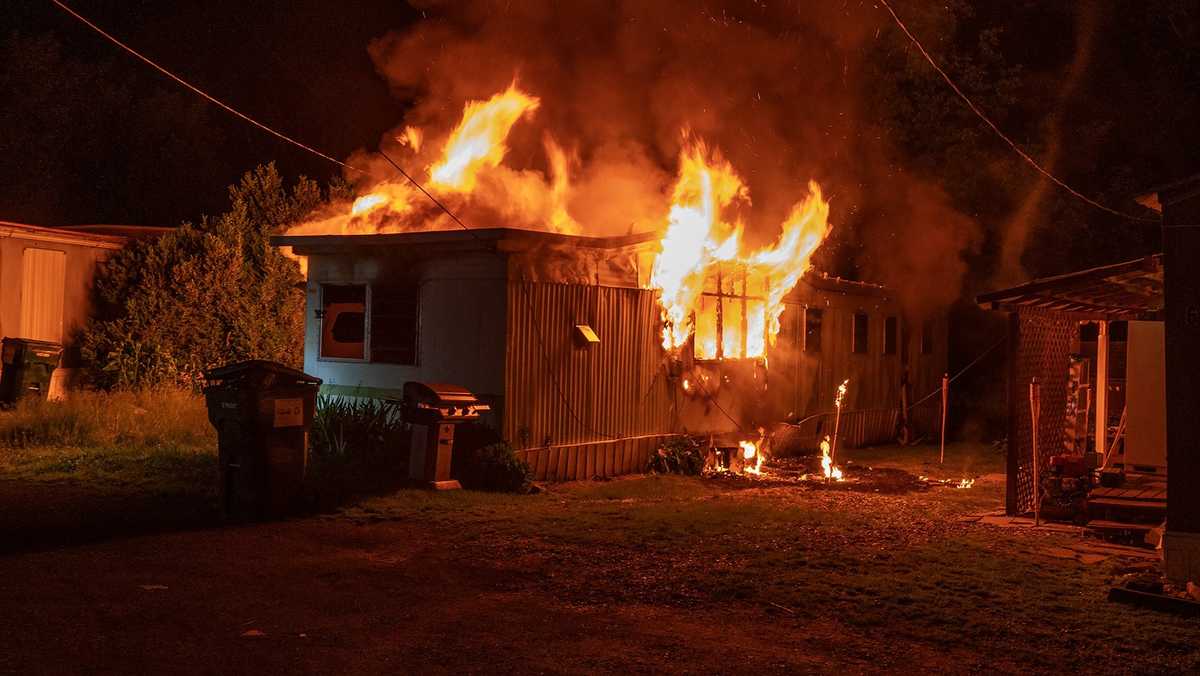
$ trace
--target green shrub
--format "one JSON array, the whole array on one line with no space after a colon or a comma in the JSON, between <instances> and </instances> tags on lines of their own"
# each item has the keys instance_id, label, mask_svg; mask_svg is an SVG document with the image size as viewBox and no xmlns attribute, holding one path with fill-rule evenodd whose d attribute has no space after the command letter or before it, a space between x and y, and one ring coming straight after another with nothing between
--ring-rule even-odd
<instances>
[{"instance_id":1,"label":"green shrub","mask_svg":"<svg viewBox=\"0 0 1200 676\"><path fill-rule=\"evenodd\" d=\"M700 444L696 439L686 436L677 436L669 439L651 455L647 471L655 473L672 473L688 475L697 475L702 472L705 461L704 453Z\"/></svg>"},{"instance_id":2,"label":"green shrub","mask_svg":"<svg viewBox=\"0 0 1200 676\"><path fill-rule=\"evenodd\" d=\"M460 445L460 440L456 438L455 449L452 464L452 474L467 489L486 491L521 493L532 492L532 471L527 463L518 458L510 445L502 441L497 441L472 448Z\"/></svg>"},{"instance_id":3,"label":"green shrub","mask_svg":"<svg viewBox=\"0 0 1200 676\"><path fill-rule=\"evenodd\" d=\"M403 465L407 461L409 435L400 415L399 405L395 402L376 399L318 396L310 443L310 454L315 465L320 466L336 465L370 467Z\"/></svg>"},{"instance_id":4,"label":"green shrub","mask_svg":"<svg viewBox=\"0 0 1200 676\"><path fill-rule=\"evenodd\" d=\"M81 353L93 383L102 389L137 388L168 383L197 389L205 368L260 357L296 366L302 361L304 314L303 280L298 265L269 244L269 237L310 213L324 198L317 184L303 178L289 189L271 163L247 173L230 191L230 210L220 216L182 225L157 239L132 242L99 266L94 283L95 318L80 332Z\"/></svg>"}]
</instances>

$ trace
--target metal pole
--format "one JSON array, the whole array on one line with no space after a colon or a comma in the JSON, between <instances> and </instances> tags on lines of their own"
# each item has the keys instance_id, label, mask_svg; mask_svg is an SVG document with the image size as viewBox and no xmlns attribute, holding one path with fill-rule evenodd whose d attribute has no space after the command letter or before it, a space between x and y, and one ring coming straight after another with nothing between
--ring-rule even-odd
<instances>
[{"instance_id":1,"label":"metal pole","mask_svg":"<svg viewBox=\"0 0 1200 676\"><path fill-rule=\"evenodd\" d=\"M1035 376L1030 383L1029 392L1031 419L1034 504L1035 525L1040 525L1040 513L1041 489L1039 477L1040 471L1040 464L1038 444L1040 411L1040 384Z\"/></svg>"},{"instance_id":2,"label":"metal pole","mask_svg":"<svg viewBox=\"0 0 1200 676\"><path fill-rule=\"evenodd\" d=\"M844 398L849 379L845 379L838 389L835 400L835 426L830 456L831 460L835 459L838 447L838 437L840 425L840 416Z\"/></svg>"},{"instance_id":3,"label":"metal pole","mask_svg":"<svg viewBox=\"0 0 1200 676\"><path fill-rule=\"evenodd\" d=\"M939 464L944 464L944 457L946 434L946 420L948 408L948 398L949 378L948 373L944 373L942 380L942 398L941 421L941 430L940 453Z\"/></svg>"},{"instance_id":4,"label":"metal pole","mask_svg":"<svg viewBox=\"0 0 1200 676\"><path fill-rule=\"evenodd\" d=\"M1093 448L1096 452L1103 453L1108 449L1107 439L1108 419L1108 381L1110 342L1109 322L1105 321L1098 321L1096 372L1094 401L1095 409L1094 432L1094 444Z\"/></svg>"}]
</instances>

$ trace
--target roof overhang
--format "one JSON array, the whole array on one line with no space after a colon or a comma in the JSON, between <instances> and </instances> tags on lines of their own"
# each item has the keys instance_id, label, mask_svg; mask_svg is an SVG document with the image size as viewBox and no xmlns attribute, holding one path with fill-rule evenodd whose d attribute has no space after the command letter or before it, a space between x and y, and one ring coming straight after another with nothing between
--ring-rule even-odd
<instances>
[{"instance_id":1,"label":"roof overhang","mask_svg":"<svg viewBox=\"0 0 1200 676\"><path fill-rule=\"evenodd\" d=\"M92 247L102 249L114 250L122 248L128 242L127 237L74 231L66 229L0 221L0 238L7 238L11 237L52 244L67 244Z\"/></svg>"},{"instance_id":2,"label":"roof overhang","mask_svg":"<svg viewBox=\"0 0 1200 676\"><path fill-rule=\"evenodd\" d=\"M1161 320L1163 309L1163 266L1161 253L1143 258L1037 280L1011 288L983 294L977 297L977 303L986 310L1015 311L1037 309L1074 315L1083 319L1132 320Z\"/></svg>"},{"instance_id":3,"label":"roof overhang","mask_svg":"<svg viewBox=\"0 0 1200 676\"><path fill-rule=\"evenodd\" d=\"M504 253L518 253L546 246L601 250L610 250L644 246L658 240L660 236L651 232L633 234L615 237L589 237L541 231L507 228L486 228L488 229L422 231L381 234L347 235L277 235L270 238L271 245L291 247L296 254L307 255L363 253L384 248L403 248L432 254L480 251L494 251Z\"/></svg>"},{"instance_id":4,"label":"roof overhang","mask_svg":"<svg viewBox=\"0 0 1200 676\"><path fill-rule=\"evenodd\" d=\"M1136 201L1143 206L1160 213L1164 204L1170 204L1200 195L1200 173L1192 176L1159 186L1151 188L1145 193L1136 197Z\"/></svg>"}]
</instances>

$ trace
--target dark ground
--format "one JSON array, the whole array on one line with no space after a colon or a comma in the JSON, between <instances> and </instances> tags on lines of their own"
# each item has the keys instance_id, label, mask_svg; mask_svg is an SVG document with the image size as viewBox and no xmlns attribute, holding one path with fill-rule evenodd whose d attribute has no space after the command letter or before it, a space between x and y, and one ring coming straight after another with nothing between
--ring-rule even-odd
<instances>
[{"instance_id":1,"label":"dark ground","mask_svg":"<svg viewBox=\"0 0 1200 676\"><path fill-rule=\"evenodd\" d=\"M329 515L271 523L138 535L146 529L112 527L106 540L82 544L64 528L66 546L55 546L47 535L29 547L14 541L12 502L43 499L0 481L9 553L0 557L0 672L368 673L823 672L1168 672L1193 670L1199 663L1200 623L1107 603L1107 581L1130 561L1114 555L1084 564L1078 535L981 525L961 517L995 508L1003 489L997 479L983 479L973 488L877 492L867 484L836 489L785 482L651 477L557 486L535 496L403 491ZM861 464L928 473L929 449L860 452ZM955 448L942 472L948 479L995 463L982 448ZM64 491L43 522L49 531L73 501L78 515L86 491L77 487L77 501ZM88 519L117 524L95 507Z\"/></svg>"}]
</instances>

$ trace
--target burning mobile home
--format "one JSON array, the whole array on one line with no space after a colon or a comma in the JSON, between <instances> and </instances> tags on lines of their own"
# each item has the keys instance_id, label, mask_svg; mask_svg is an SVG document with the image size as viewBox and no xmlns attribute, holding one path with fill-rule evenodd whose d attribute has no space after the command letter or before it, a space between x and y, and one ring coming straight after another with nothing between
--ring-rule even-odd
<instances>
[{"instance_id":1,"label":"burning mobile home","mask_svg":"<svg viewBox=\"0 0 1200 676\"><path fill-rule=\"evenodd\" d=\"M596 238L514 229L487 229L368 235L279 236L274 242L308 258L305 370L323 379L325 394L397 399L405 381L453 382L469 389L492 407L490 422L529 462L539 479L579 479L642 471L652 450L672 434L736 432L826 410L828 384L850 377L854 384L843 428L850 444L892 439L899 414L901 373L910 363L914 388L934 388L945 363L945 326L928 323L910 342L896 302L883 287L807 274L784 299L777 342L764 355L711 358L703 330L676 349L664 348L662 312L656 289L648 288L658 241L652 234ZM751 297L718 294L714 285L711 297L726 305L720 318L739 316L737 305L753 307ZM731 347L742 320L715 324L718 337ZM805 424L815 437L821 416Z\"/></svg>"},{"instance_id":2,"label":"burning mobile home","mask_svg":"<svg viewBox=\"0 0 1200 676\"><path fill-rule=\"evenodd\" d=\"M356 198L326 208L273 241L300 261L308 276L306 370L324 379L328 393L349 396L395 397L406 380L449 382L469 388L490 405L493 426L530 461L538 478L587 478L640 470L664 437L685 432L730 434L733 446L781 419L803 420L814 444L823 427L828 385L854 379L845 429L852 444L891 439L908 410L903 392L932 390L945 365L945 325L929 321L912 341L897 301L885 288L813 274L809 260L830 231L829 204L817 182L807 182L768 244L750 236L742 218L750 204L749 187L718 150L684 130L674 187L663 191L661 211L632 209L625 236L601 237L574 214L595 211L594 200L572 200L572 158L548 133L543 137L544 171L505 165L510 130L537 112L541 100L513 85L487 99L466 102L460 121L432 143L424 130L407 126L395 140L410 165L425 167L420 186L392 170L369 169Z\"/></svg>"}]
</instances>

